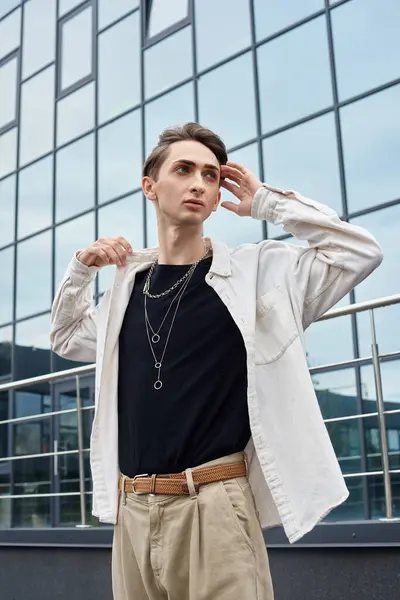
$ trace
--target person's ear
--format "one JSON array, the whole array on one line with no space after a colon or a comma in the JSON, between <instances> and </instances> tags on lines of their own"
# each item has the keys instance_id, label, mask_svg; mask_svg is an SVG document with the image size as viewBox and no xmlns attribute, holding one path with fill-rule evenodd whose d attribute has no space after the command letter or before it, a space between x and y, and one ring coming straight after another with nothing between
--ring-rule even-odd
<instances>
[{"instance_id":1,"label":"person's ear","mask_svg":"<svg viewBox=\"0 0 400 600\"><path fill-rule=\"evenodd\" d=\"M221 199L221 192L222 191L218 190L216 199L212 209L212 210L214 213L217 209Z\"/></svg>"},{"instance_id":2,"label":"person's ear","mask_svg":"<svg viewBox=\"0 0 400 600\"><path fill-rule=\"evenodd\" d=\"M149 200L154 201L158 198L157 197L154 187L154 182L150 177L146 176L142 178L142 189L144 194Z\"/></svg>"}]
</instances>

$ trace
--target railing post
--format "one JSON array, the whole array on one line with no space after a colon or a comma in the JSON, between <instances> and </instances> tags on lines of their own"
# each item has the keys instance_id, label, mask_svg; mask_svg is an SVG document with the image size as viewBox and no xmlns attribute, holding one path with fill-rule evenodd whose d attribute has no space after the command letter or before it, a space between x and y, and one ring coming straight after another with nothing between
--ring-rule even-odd
<instances>
[{"instance_id":1,"label":"railing post","mask_svg":"<svg viewBox=\"0 0 400 600\"><path fill-rule=\"evenodd\" d=\"M83 435L82 414L82 410L80 388L80 379L78 374L75 378L76 384L76 397L77 419L78 456L79 466L79 480L80 502L81 524L76 526L81 528L90 527L86 523L85 485L84 460L83 449Z\"/></svg>"},{"instance_id":2,"label":"railing post","mask_svg":"<svg viewBox=\"0 0 400 600\"><path fill-rule=\"evenodd\" d=\"M379 351L376 336L376 330L374 314L374 310L370 309L370 316L371 336L372 342L371 346L375 386L376 390L377 407L381 448L385 498L386 512L386 520L393 520L392 495L391 482L388 450L385 417L385 411L382 386L382 382L379 355Z\"/></svg>"}]
</instances>

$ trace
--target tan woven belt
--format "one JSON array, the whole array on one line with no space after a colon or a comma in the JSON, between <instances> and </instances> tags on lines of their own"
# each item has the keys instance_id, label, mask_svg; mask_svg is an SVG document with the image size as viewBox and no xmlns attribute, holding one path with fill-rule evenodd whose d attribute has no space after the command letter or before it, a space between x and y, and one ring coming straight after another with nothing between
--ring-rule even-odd
<instances>
[{"instance_id":1,"label":"tan woven belt","mask_svg":"<svg viewBox=\"0 0 400 600\"><path fill-rule=\"evenodd\" d=\"M137 475L132 479L121 476L119 482L119 489L128 493L135 493L136 495L151 494L174 495L189 495L189 491L185 473L180 473L165 475ZM246 466L245 461L196 469L191 470L195 489L198 491L199 486L219 481L246 476Z\"/></svg>"}]
</instances>

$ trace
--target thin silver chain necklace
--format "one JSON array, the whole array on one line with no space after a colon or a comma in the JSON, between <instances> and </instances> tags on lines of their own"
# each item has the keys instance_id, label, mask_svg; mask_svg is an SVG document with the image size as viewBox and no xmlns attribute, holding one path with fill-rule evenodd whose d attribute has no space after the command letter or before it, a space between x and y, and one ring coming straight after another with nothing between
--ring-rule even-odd
<instances>
[{"instance_id":1,"label":"thin silver chain necklace","mask_svg":"<svg viewBox=\"0 0 400 600\"><path fill-rule=\"evenodd\" d=\"M162 388L163 384L161 377L161 371L162 367L168 344L175 321L181 300L193 274L195 269L193 269L182 285L182 287L171 303L167 313L167 315L176 298L177 302L173 315L171 323L166 339L163 351L162 351L160 359L158 360L153 347L152 340L150 333L150 328L153 333L153 338L157 335L157 341L153 342L154 344L158 343L160 337L158 334L162 325L160 327L156 335L151 327L147 311L146 296L145 294L144 308L146 331L149 344L154 360L154 366L158 373L157 379L154 383L153 386L155 390L159 390ZM166 317L164 317L163 322L164 322Z\"/></svg>"}]
</instances>

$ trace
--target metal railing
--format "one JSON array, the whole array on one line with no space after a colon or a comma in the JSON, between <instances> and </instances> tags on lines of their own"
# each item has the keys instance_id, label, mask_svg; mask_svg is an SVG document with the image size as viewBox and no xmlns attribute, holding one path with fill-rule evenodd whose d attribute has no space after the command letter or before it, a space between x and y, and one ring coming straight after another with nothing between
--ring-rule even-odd
<instances>
[{"instance_id":1,"label":"metal railing","mask_svg":"<svg viewBox=\"0 0 400 600\"><path fill-rule=\"evenodd\" d=\"M317 366L309 369L311 374L343 367L360 366L372 363L376 394L377 411L340 417L325 419L326 424L336 422L356 420L374 417L378 417L380 443L382 459L382 470L344 474L345 478L376 476L383 476L385 504L385 521L399 521L393 517L391 475L400 474L400 469L390 469L388 445L386 426L386 419L388 415L400 414L400 409L386 410L383 396L381 370L381 359L400 358L400 350L395 352L380 354L377 341L374 309L400 304L400 294L369 301L353 304L331 310L318 320L322 321L368 311L370 315L371 349L371 356ZM79 495L81 523L77 527L87 527L85 495L92 493L85 490L84 453L90 450L84 447L83 436L82 411L94 410L94 405L82 407L80 387L80 377L95 372L95 365L92 364L0 385L0 393L13 391L45 383L49 384L74 378L76 390L76 408L35 414L27 416L8 419L0 421L0 426L13 423L18 423L41 419L69 413L77 412L77 428L78 448L74 450L48 452L39 454L12 456L0 458L0 463L45 456L57 458L63 455L78 454L79 470L79 492L70 492L35 494L13 494L0 496L0 500L4 499L73 496Z\"/></svg>"}]
</instances>

